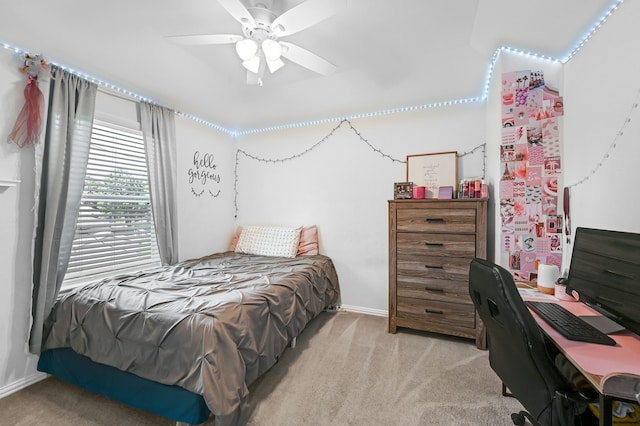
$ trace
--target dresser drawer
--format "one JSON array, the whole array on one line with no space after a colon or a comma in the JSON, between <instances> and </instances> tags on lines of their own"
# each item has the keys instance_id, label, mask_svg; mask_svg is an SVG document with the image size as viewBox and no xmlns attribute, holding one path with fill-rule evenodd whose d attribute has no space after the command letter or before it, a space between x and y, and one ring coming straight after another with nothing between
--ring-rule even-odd
<instances>
[{"instance_id":1,"label":"dresser drawer","mask_svg":"<svg viewBox=\"0 0 640 426\"><path fill-rule=\"evenodd\" d=\"M437 256L402 254L398 254L397 257L396 267L398 276L428 277L434 279L454 280L461 281L467 281L468 277L470 263L472 258L445 257Z\"/></svg>"},{"instance_id":2,"label":"dresser drawer","mask_svg":"<svg viewBox=\"0 0 640 426\"><path fill-rule=\"evenodd\" d=\"M431 325L433 327L441 326L445 327L475 329L475 310L473 305L443 302L419 299L399 297L397 300L397 316L399 320L407 320L420 322Z\"/></svg>"},{"instance_id":3,"label":"dresser drawer","mask_svg":"<svg viewBox=\"0 0 640 426\"><path fill-rule=\"evenodd\" d=\"M476 239L475 234L449 234L427 233L408 233L402 232L397 234L396 241L398 254L413 254L433 256L464 257L472 258L475 257L476 247Z\"/></svg>"},{"instance_id":4,"label":"dresser drawer","mask_svg":"<svg viewBox=\"0 0 640 426\"><path fill-rule=\"evenodd\" d=\"M406 298L412 298L455 303L460 303L470 305L472 304L469 294L468 287L468 280L464 280L436 279L432 277L422 277L397 275L397 297Z\"/></svg>"},{"instance_id":5,"label":"dresser drawer","mask_svg":"<svg viewBox=\"0 0 640 426\"><path fill-rule=\"evenodd\" d=\"M409 231L410 232L437 232L460 233L465 232L472 233L476 231L476 210L471 208L450 209L446 208L439 209L435 208L403 208L396 211L397 226L396 228L397 232Z\"/></svg>"}]
</instances>

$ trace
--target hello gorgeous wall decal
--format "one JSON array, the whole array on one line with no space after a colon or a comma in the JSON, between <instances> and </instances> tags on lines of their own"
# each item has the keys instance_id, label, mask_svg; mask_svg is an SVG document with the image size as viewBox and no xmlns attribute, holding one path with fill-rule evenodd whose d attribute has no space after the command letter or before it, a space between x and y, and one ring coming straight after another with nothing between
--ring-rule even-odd
<instances>
[{"instance_id":1,"label":"hello gorgeous wall decal","mask_svg":"<svg viewBox=\"0 0 640 426\"><path fill-rule=\"evenodd\" d=\"M197 197L201 196L206 193L215 198L219 196L221 191L218 187L221 181L221 175L217 170L217 166L215 162L215 156L211 153L202 153L196 150L193 155L193 161L192 166L187 170L189 184L191 187L191 192Z\"/></svg>"}]
</instances>

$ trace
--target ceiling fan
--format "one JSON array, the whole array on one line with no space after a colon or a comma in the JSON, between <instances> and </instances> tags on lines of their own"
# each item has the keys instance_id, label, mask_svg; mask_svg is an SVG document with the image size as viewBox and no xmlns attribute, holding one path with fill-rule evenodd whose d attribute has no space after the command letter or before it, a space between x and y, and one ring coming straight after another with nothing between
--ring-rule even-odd
<instances>
[{"instance_id":1,"label":"ceiling fan","mask_svg":"<svg viewBox=\"0 0 640 426\"><path fill-rule=\"evenodd\" d=\"M173 36L166 38L177 43L190 45L235 44L236 51L247 71L247 84L256 84L261 85L266 67L272 74L284 66L283 58L325 76L334 72L336 67L325 59L295 44L279 40L282 37L296 33L330 17L346 6L346 0L307 0L278 15L272 11L273 0L251 0L251 5L247 6L240 0L217 0L242 26L243 35L223 34Z\"/></svg>"}]
</instances>

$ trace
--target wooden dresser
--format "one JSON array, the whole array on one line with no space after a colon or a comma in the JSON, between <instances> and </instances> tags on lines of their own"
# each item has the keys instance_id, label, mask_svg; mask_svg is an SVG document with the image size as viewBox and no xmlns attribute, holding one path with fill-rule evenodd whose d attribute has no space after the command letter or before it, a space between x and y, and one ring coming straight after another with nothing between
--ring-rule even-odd
<instances>
[{"instance_id":1,"label":"wooden dresser","mask_svg":"<svg viewBox=\"0 0 640 426\"><path fill-rule=\"evenodd\" d=\"M396 333L397 326L475 339L478 348L486 349L486 335L481 321L476 313L468 292L468 273L471 260L475 257L486 258L487 216L487 199L428 200L389 200L389 333Z\"/></svg>"}]
</instances>

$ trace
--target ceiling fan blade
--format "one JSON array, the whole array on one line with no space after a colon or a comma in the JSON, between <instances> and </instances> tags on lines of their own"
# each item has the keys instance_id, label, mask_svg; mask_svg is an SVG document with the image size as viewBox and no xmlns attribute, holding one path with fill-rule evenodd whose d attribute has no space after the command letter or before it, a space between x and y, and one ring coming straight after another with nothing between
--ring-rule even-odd
<instances>
[{"instance_id":1,"label":"ceiling fan blade","mask_svg":"<svg viewBox=\"0 0 640 426\"><path fill-rule=\"evenodd\" d=\"M276 18L270 26L270 27L278 37L292 34L298 32L334 15L342 9L346 7L346 0L307 0L288 10Z\"/></svg>"},{"instance_id":2,"label":"ceiling fan blade","mask_svg":"<svg viewBox=\"0 0 640 426\"><path fill-rule=\"evenodd\" d=\"M248 25L252 27L256 26L255 20L246 7L240 0L218 0L221 6L225 8L237 21L244 25Z\"/></svg>"},{"instance_id":3,"label":"ceiling fan blade","mask_svg":"<svg viewBox=\"0 0 640 426\"><path fill-rule=\"evenodd\" d=\"M335 72L336 66L326 60L303 48L294 44L288 42L280 41L283 48L282 56L295 63L320 74L327 76Z\"/></svg>"},{"instance_id":4,"label":"ceiling fan blade","mask_svg":"<svg viewBox=\"0 0 640 426\"><path fill-rule=\"evenodd\" d=\"M197 35L175 36L164 37L170 41L178 44L189 45L199 45L222 44L232 44L243 39L244 37L240 35L222 34L217 34L213 35Z\"/></svg>"}]
</instances>

